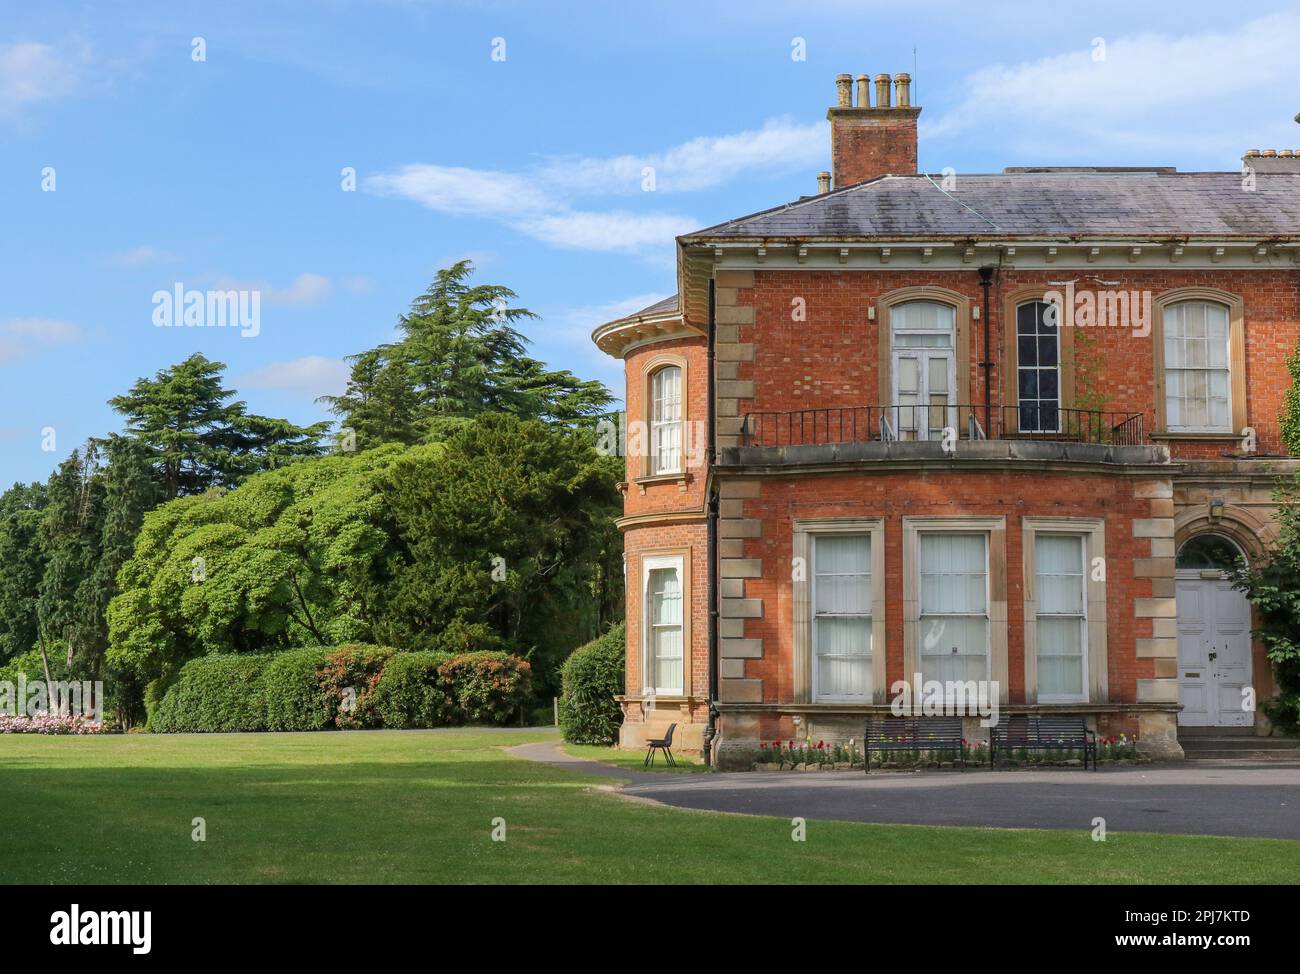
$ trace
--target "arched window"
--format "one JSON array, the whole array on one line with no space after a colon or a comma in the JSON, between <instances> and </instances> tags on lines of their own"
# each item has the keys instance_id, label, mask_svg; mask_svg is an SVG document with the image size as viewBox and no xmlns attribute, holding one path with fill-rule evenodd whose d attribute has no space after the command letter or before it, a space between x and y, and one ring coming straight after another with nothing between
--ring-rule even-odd
<instances>
[{"instance_id":1,"label":"arched window","mask_svg":"<svg viewBox=\"0 0 1300 974\"><path fill-rule=\"evenodd\" d=\"M902 439L929 439L939 436L944 427L956 425L954 405L955 371L954 345L956 310L952 305L934 301L917 300L894 305L890 312L891 342L893 351L894 415L891 419Z\"/></svg>"},{"instance_id":2,"label":"arched window","mask_svg":"<svg viewBox=\"0 0 1300 974\"><path fill-rule=\"evenodd\" d=\"M1165 412L1167 429L1172 432L1231 432L1233 428L1230 365L1230 308L1217 302L1190 300L1167 305L1163 312L1163 345L1165 376Z\"/></svg>"},{"instance_id":3,"label":"arched window","mask_svg":"<svg viewBox=\"0 0 1300 974\"><path fill-rule=\"evenodd\" d=\"M1019 305L1016 310L1017 387L1019 410L1019 431L1024 432L1060 432L1060 338L1056 315L1052 310L1053 306L1043 301L1030 301Z\"/></svg>"},{"instance_id":4,"label":"arched window","mask_svg":"<svg viewBox=\"0 0 1300 974\"><path fill-rule=\"evenodd\" d=\"M1225 536L1213 533L1206 533L1195 536L1184 543L1177 553L1176 566L1177 570L1230 571L1244 563L1245 559L1237 545Z\"/></svg>"},{"instance_id":5,"label":"arched window","mask_svg":"<svg viewBox=\"0 0 1300 974\"><path fill-rule=\"evenodd\" d=\"M652 373L650 384L650 471L651 475L682 472L682 369L677 366L665 366Z\"/></svg>"}]
</instances>

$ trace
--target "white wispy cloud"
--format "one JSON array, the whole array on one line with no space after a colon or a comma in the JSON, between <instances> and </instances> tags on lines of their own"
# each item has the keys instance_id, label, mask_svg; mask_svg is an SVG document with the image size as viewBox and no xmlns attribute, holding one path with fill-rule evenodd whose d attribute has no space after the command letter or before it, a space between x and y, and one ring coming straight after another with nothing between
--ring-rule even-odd
<instances>
[{"instance_id":1,"label":"white wispy cloud","mask_svg":"<svg viewBox=\"0 0 1300 974\"><path fill-rule=\"evenodd\" d=\"M288 285L281 287L262 280L250 280L234 278L226 275L200 275L199 280L203 283L211 283L214 287L224 290L255 290L260 292L262 301L271 304L285 306L305 306L319 303L327 299L334 291L334 284L329 277L314 272L304 272L297 275ZM348 279L353 283L344 285L354 290L356 279Z\"/></svg>"},{"instance_id":2,"label":"white wispy cloud","mask_svg":"<svg viewBox=\"0 0 1300 974\"><path fill-rule=\"evenodd\" d=\"M0 46L0 117L14 115L26 107L73 94L83 86L90 58L89 47L79 42L71 42L59 48L45 43L26 41Z\"/></svg>"},{"instance_id":3,"label":"white wispy cloud","mask_svg":"<svg viewBox=\"0 0 1300 974\"><path fill-rule=\"evenodd\" d=\"M272 303L294 306L319 303L329 297L333 290L333 285L329 278L319 274L305 272L298 275L286 288L280 289L273 288L263 294Z\"/></svg>"},{"instance_id":4,"label":"white wispy cloud","mask_svg":"<svg viewBox=\"0 0 1300 974\"><path fill-rule=\"evenodd\" d=\"M644 198L707 190L747 176L781 173L809 168L825 159L828 143L825 122L805 125L777 118L754 130L722 136L700 137L659 152L601 157L570 156L549 158L526 172L507 172L419 163L367 177L362 186L370 193L410 200L442 214L490 219L508 225L516 231L553 246L585 250L641 254L664 249L674 236L699 227L700 221L690 215L658 209L602 208L588 201L640 195Z\"/></svg>"},{"instance_id":5,"label":"white wispy cloud","mask_svg":"<svg viewBox=\"0 0 1300 974\"><path fill-rule=\"evenodd\" d=\"M1254 147L1290 147L1300 139L1292 120L1300 78L1295 53L1300 47L1300 14L1291 12L1254 19L1235 29L1174 36L1149 33L1100 38L1105 48L1095 44L1017 64L992 66L964 78L960 84L961 98L933 121L921 123L922 149L928 139L967 143L989 136L1000 140L1007 154L1039 160L1068 158L1081 161L1122 152L1127 160L1142 153L1229 169L1243 150ZM1250 102L1249 111L1225 112L1222 106Z\"/></svg>"},{"instance_id":6,"label":"white wispy cloud","mask_svg":"<svg viewBox=\"0 0 1300 974\"><path fill-rule=\"evenodd\" d=\"M320 396L338 394L345 390L350 371L348 364L344 360L316 355L310 355L291 360L273 363L246 373L236 378L236 385L241 389L246 388L279 391L314 399Z\"/></svg>"},{"instance_id":7,"label":"white wispy cloud","mask_svg":"<svg viewBox=\"0 0 1300 974\"><path fill-rule=\"evenodd\" d=\"M142 245L110 255L109 262L115 265L126 267L138 267L171 262L177 259L176 256L164 250L148 245Z\"/></svg>"},{"instance_id":8,"label":"white wispy cloud","mask_svg":"<svg viewBox=\"0 0 1300 974\"><path fill-rule=\"evenodd\" d=\"M20 361L40 352L55 347L79 344L87 339L88 333L78 325L58 319L34 317L0 320L0 363L10 363Z\"/></svg>"}]
</instances>

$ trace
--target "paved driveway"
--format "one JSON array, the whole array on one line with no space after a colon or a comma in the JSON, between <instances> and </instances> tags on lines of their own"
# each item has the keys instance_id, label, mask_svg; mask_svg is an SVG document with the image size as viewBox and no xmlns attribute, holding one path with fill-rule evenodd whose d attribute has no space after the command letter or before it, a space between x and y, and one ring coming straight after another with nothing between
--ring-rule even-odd
<instances>
[{"instance_id":1,"label":"paved driveway","mask_svg":"<svg viewBox=\"0 0 1300 974\"><path fill-rule=\"evenodd\" d=\"M1076 769L898 773L759 773L664 775L626 772L598 764L602 776L631 779L624 793L684 808L812 819L904 824L1075 829L1091 830L1094 817L1105 818L1107 830L1300 839L1300 761L1202 762L1103 769L1099 772ZM552 744L538 744L515 749L521 756L558 763L571 770L592 773L591 763L568 757Z\"/></svg>"}]
</instances>

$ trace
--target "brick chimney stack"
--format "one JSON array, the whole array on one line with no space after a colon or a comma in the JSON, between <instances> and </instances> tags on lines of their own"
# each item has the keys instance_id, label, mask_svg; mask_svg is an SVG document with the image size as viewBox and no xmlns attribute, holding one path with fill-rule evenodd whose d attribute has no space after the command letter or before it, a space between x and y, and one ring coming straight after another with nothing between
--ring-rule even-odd
<instances>
[{"instance_id":1,"label":"brick chimney stack","mask_svg":"<svg viewBox=\"0 0 1300 974\"><path fill-rule=\"evenodd\" d=\"M910 93L911 77L901 72L892 79L893 96L889 74L875 76L876 106L870 105L870 75L862 74L857 77L857 105L853 104L853 75L842 74L836 77L837 102L827 113L832 132L832 167L834 188L839 189L888 174L917 174L917 120L922 108L912 106Z\"/></svg>"},{"instance_id":2,"label":"brick chimney stack","mask_svg":"<svg viewBox=\"0 0 1300 974\"><path fill-rule=\"evenodd\" d=\"M1242 160L1244 167L1261 174L1300 174L1300 150L1251 149L1244 156Z\"/></svg>"}]
</instances>

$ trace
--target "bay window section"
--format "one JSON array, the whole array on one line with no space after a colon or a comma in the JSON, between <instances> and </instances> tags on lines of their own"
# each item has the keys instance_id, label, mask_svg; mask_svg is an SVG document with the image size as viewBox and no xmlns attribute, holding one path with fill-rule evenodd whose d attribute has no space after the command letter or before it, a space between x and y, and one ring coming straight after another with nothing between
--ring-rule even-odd
<instances>
[{"instance_id":1,"label":"bay window section","mask_svg":"<svg viewBox=\"0 0 1300 974\"><path fill-rule=\"evenodd\" d=\"M679 557L649 557L644 559L644 631L645 687L658 695L682 695L684 682L683 559Z\"/></svg>"},{"instance_id":2,"label":"bay window section","mask_svg":"<svg viewBox=\"0 0 1300 974\"><path fill-rule=\"evenodd\" d=\"M651 376L650 470L651 475L682 472L682 369L676 366L665 366Z\"/></svg>"}]
</instances>

